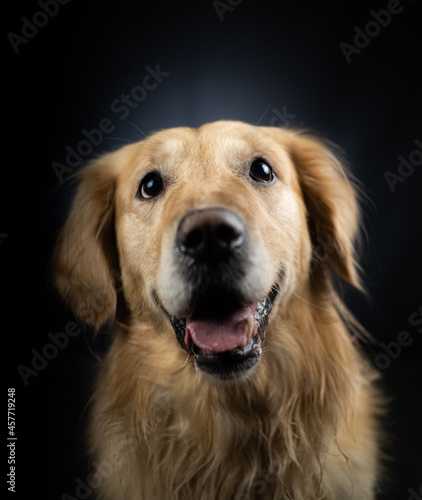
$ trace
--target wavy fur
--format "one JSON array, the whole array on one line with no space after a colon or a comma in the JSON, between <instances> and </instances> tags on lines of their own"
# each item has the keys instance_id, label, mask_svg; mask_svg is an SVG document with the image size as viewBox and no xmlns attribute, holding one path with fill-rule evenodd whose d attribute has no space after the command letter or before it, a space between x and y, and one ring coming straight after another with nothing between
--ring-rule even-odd
<instances>
[{"instance_id":1,"label":"wavy fur","mask_svg":"<svg viewBox=\"0 0 422 500\"><path fill-rule=\"evenodd\" d=\"M183 499L220 500L268 499L289 500L374 500L380 465L378 413L382 400L375 387L375 375L364 360L347 323L355 324L334 288L335 275L359 287L355 242L359 221L356 190L337 157L322 142L305 133L219 121L192 132L188 129L161 132L149 139L98 160L86 170L70 216L60 236L55 255L58 288L82 319L96 326L115 313L119 296L126 304L113 333L114 341L101 369L93 400L88 438L98 481L98 498L104 500L174 500ZM219 381L196 371L189 355L180 349L169 322L154 300L157 261L162 263L170 229L194 195L187 185L189 173L179 170L180 178L186 179L184 187L175 187L174 202L169 189L167 205L143 208L142 216L136 211L136 225L130 218L134 209L127 205L140 174L135 165L167 154L181 165L193 153L182 150L180 144L195 150L192 133L202 149L195 158L211 158L218 162L230 152L231 159L240 156L238 142L231 142L231 136L265 147L291 169L283 174L298 205L291 235L284 237L285 225L276 217L261 234L256 228L256 237L263 237L272 257L281 261L286 285L270 316L263 356L256 370L241 380ZM249 186L239 185L239 195L230 188L225 202L250 215L252 228L255 208L265 204ZM206 178L214 187L225 174L220 171ZM103 229L114 220L115 243ZM136 265L136 247L145 256ZM119 287L116 293L116 265L119 270ZM288 248L279 258L279 246ZM227 182L238 182L227 174Z\"/></svg>"}]
</instances>

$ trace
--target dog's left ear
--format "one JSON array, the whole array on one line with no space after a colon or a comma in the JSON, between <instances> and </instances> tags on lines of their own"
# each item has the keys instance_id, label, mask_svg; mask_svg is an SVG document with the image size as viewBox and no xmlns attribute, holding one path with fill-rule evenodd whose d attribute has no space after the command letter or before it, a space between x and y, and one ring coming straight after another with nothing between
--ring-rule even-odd
<instances>
[{"instance_id":1,"label":"dog's left ear","mask_svg":"<svg viewBox=\"0 0 422 500\"><path fill-rule=\"evenodd\" d=\"M286 129L272 129L289 153L297 172L307 211L309 229L313 246L313 260L311 266L312 275L317 279L320 274L335 271L346 281L356 287L362 289L359 277L356 255L356 241L359 225L359 208L357 200L358 190L339 155L335 151L335 147L309 134L298 131Z\"/></svg>"}]
</instances>

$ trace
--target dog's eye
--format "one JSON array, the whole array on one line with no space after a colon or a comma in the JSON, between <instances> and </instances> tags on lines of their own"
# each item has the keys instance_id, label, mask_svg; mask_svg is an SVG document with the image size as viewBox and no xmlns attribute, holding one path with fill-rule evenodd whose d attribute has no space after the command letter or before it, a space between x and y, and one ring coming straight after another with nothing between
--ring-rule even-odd
<instances>
[{"instance_id":1,"label":"dog's eye","mask_svg":"<svg viewBox=\"0 0 422 500\"><path fill-rule=\"evenodd\" d=\"M164 184L163 180L161 176L158 172L151 172L144 177L139 186L138 193L141 198L146 199L152 198L158 196L162 192L164 188Z\"/></svg>"},{"instance_id":2,"label":"dog's eye","mask_svg":"<svg viewBox=\"0 0 422 500\"><path fill-rule=\"evenodd\" d=\"M268 163L261 159L257 159L252 162L249 172L249 175L251 179L257 182L264 183L268 183L272 181L274 177L273 169L268 164Z\"/></svg>"}]
</instances>

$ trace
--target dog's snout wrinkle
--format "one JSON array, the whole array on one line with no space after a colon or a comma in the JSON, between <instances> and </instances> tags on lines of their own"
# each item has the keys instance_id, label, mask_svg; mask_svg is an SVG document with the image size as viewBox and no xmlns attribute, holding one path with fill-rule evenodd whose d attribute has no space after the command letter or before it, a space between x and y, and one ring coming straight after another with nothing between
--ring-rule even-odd
<instances>
[{"instance_id":1,"label":"dog's snout wrinkle","mask_svg":"<svg viewBox=\"0 0 422 500\"><path fill-rule=\"evenodd\" d=\"M179 224L176 240L177 247L182 253L188 255L197 261L207 263L224 260L230 257L234 251L243 245L245 240L245 227L239 216L230 210L225 208L215 207L217 208L211 208L195 210L186 214Z\"/></svg>"}]
</instances>

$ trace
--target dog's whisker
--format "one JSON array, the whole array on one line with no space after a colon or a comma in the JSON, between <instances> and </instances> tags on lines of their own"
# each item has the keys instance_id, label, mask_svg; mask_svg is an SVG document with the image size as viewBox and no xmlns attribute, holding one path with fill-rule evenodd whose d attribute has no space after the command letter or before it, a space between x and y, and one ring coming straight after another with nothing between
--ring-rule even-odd
<instances>
[{"instance_id":1,"label":"dog's whisker","mask_svg":"<svg viewBox=\"0 0 422 500\"><path fill-rule=\"evenodd\" d=\"M116 137L106 137L102 140L107 140L118 141L127 143L131 143L134 142L128 139Z\"/></svg>"},{"instance_id":2,"label":"dog's whisker","mask_svg":"<svg viewBox=\"0 0 422 500\"><path fill-rule=\"evenodd\" d=\"M144 137L147 137L147 135L136 125L132 122L126 118L125 121L126 121L141 133Z\"/></svg>"},{"instance_id":3,"label":"dog's whisker","mask_svg":"<svg viewBox=\"0 0 422 500\"><path fill-rule=\"evenodd\" d=\"M292 292L292 295L299 299L300 300L308 305L309 305L313 307L321 310L325 310L326 308L320 306L309 301L302 297L298 294L296 292Z\"/></svg>"}]
</instances>

